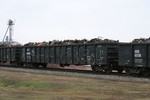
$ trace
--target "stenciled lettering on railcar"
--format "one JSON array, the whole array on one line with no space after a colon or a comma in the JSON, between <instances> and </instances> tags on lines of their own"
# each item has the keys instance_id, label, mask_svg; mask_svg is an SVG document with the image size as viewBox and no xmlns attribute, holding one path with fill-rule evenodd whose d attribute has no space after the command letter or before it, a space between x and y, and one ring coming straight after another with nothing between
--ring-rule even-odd
<instances>
[{"instance_id":1,"label":"stenciled lettering on railcar","mask_svg":"<svg viewBox=\"0 0 150 100\"><path fill-rule=\"evenodd\" d=\"M142 55L140 51L141 50L136 49L135 51L134 49L134 58L135 56L134 61L135 65L139 67L143 67L143 62Z\"/></svg>"},{"instance_id":2,"label":"stenciled lettering on railcar","mask_svg":"<svg viewBox=\"0 0 150 100\"><path fill-rule=\"evenodd\" d=\"M141 58L142 56L140 52L140 50L135 50L134 53L134 57L137 58Z\"/></svg>"}]
</instances>

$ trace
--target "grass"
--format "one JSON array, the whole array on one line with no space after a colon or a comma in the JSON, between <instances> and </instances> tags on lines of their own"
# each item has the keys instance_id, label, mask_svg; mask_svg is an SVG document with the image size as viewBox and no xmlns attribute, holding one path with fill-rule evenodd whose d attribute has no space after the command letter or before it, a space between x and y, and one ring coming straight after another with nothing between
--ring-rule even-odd
<instances>
[{"instance_id":1,"label":"grass","mask_svg":"<svg viewBox=\"0 0 150 100\"><path fill-rule=\"evenodd\" d=\"M70 77L60 76L46 75L17 72L4 71L0 71L0 100L149 100L150 96L150 87L149 83L143 83L125 82L113 81L97 79L81 78Z\"/></svg>"}]
</instances>

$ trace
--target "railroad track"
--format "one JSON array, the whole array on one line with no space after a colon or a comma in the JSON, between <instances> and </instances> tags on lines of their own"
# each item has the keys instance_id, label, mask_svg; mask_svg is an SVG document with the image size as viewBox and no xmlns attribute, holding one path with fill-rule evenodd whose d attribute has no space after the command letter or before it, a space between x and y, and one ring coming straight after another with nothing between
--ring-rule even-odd
<instances>
[{"instance_id":1,"label":"railroad track","mask_svg":"<svg viewBox=\"0 0 150 100\"><path fill-rule=\"evenodd\" d=\"M40 68L35 68L19 67L15 67L6 65L2 65L1 67L0 65L0 70L5 70L9 71L22 72L30 73L43 74L56 75L63 76L78 77L87 78L102 79L108 80L119 81L135 82L146 82L150 83L150 77L145 77L134 75L132 75L130 76L123 73L121 74L115 73L117 72L113 72L110 74L103 73L101 72L102 73L98 72L96 73L92 71L87 70L83 70L69 69L52 68L44 68L46 69Z\"/></svg>"}]
</instances>

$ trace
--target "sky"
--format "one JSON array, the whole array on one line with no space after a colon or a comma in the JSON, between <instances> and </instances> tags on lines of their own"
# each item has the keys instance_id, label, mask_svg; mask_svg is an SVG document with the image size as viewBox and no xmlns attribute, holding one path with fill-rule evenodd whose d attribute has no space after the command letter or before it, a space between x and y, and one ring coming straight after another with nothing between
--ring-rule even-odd
<instances>
[{"instance_id":1,"label":"sky","mask_svg":"<svg viewBox=\"0 0 150 100\"><path fill-rule=\"evenodd\" d=\"M150 38L150 0L0 0L0 41L2 41L4 35L8 25L8 20L10 19L14 20L15 24L13 27L13 40L20 42L20 43L37 42L69 39L86 39L91 40L89 39L100 37L103 39L109 38L108 39L118 40L122 42L129 42L136 38Z\"/></svg>"}]
</instances>

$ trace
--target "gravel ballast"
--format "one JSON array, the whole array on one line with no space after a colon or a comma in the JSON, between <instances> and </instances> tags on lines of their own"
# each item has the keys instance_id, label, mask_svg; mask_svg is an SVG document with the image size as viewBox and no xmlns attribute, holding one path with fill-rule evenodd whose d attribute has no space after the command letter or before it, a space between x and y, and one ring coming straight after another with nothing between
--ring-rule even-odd
<instances>
[{"instance_id":1,"label":"gravel ballast","mask_svg":"<svg viewBox=\"0 0 150 100\"><path fill-rule=\"evenodd\" d=\"M66 76L81 77L86 78L90 78L103 79L107 80L120 81L139 82L148 82L148 83L150 82L150 78L146 78L142 77L131 76L121 75L122 76L118 75L113 75L97 74L93 74L95 73L91 74L85 73L79 72L81 73L77 72L65 72L67 71L63 72L61 71L57 71L45 70L47 69L43 70L37 69L21 68L8 67L0 66L0 70L14 71L19 72L33 73L38 74L46 74L53 75Z\"/></svg>"}]
</instances>

